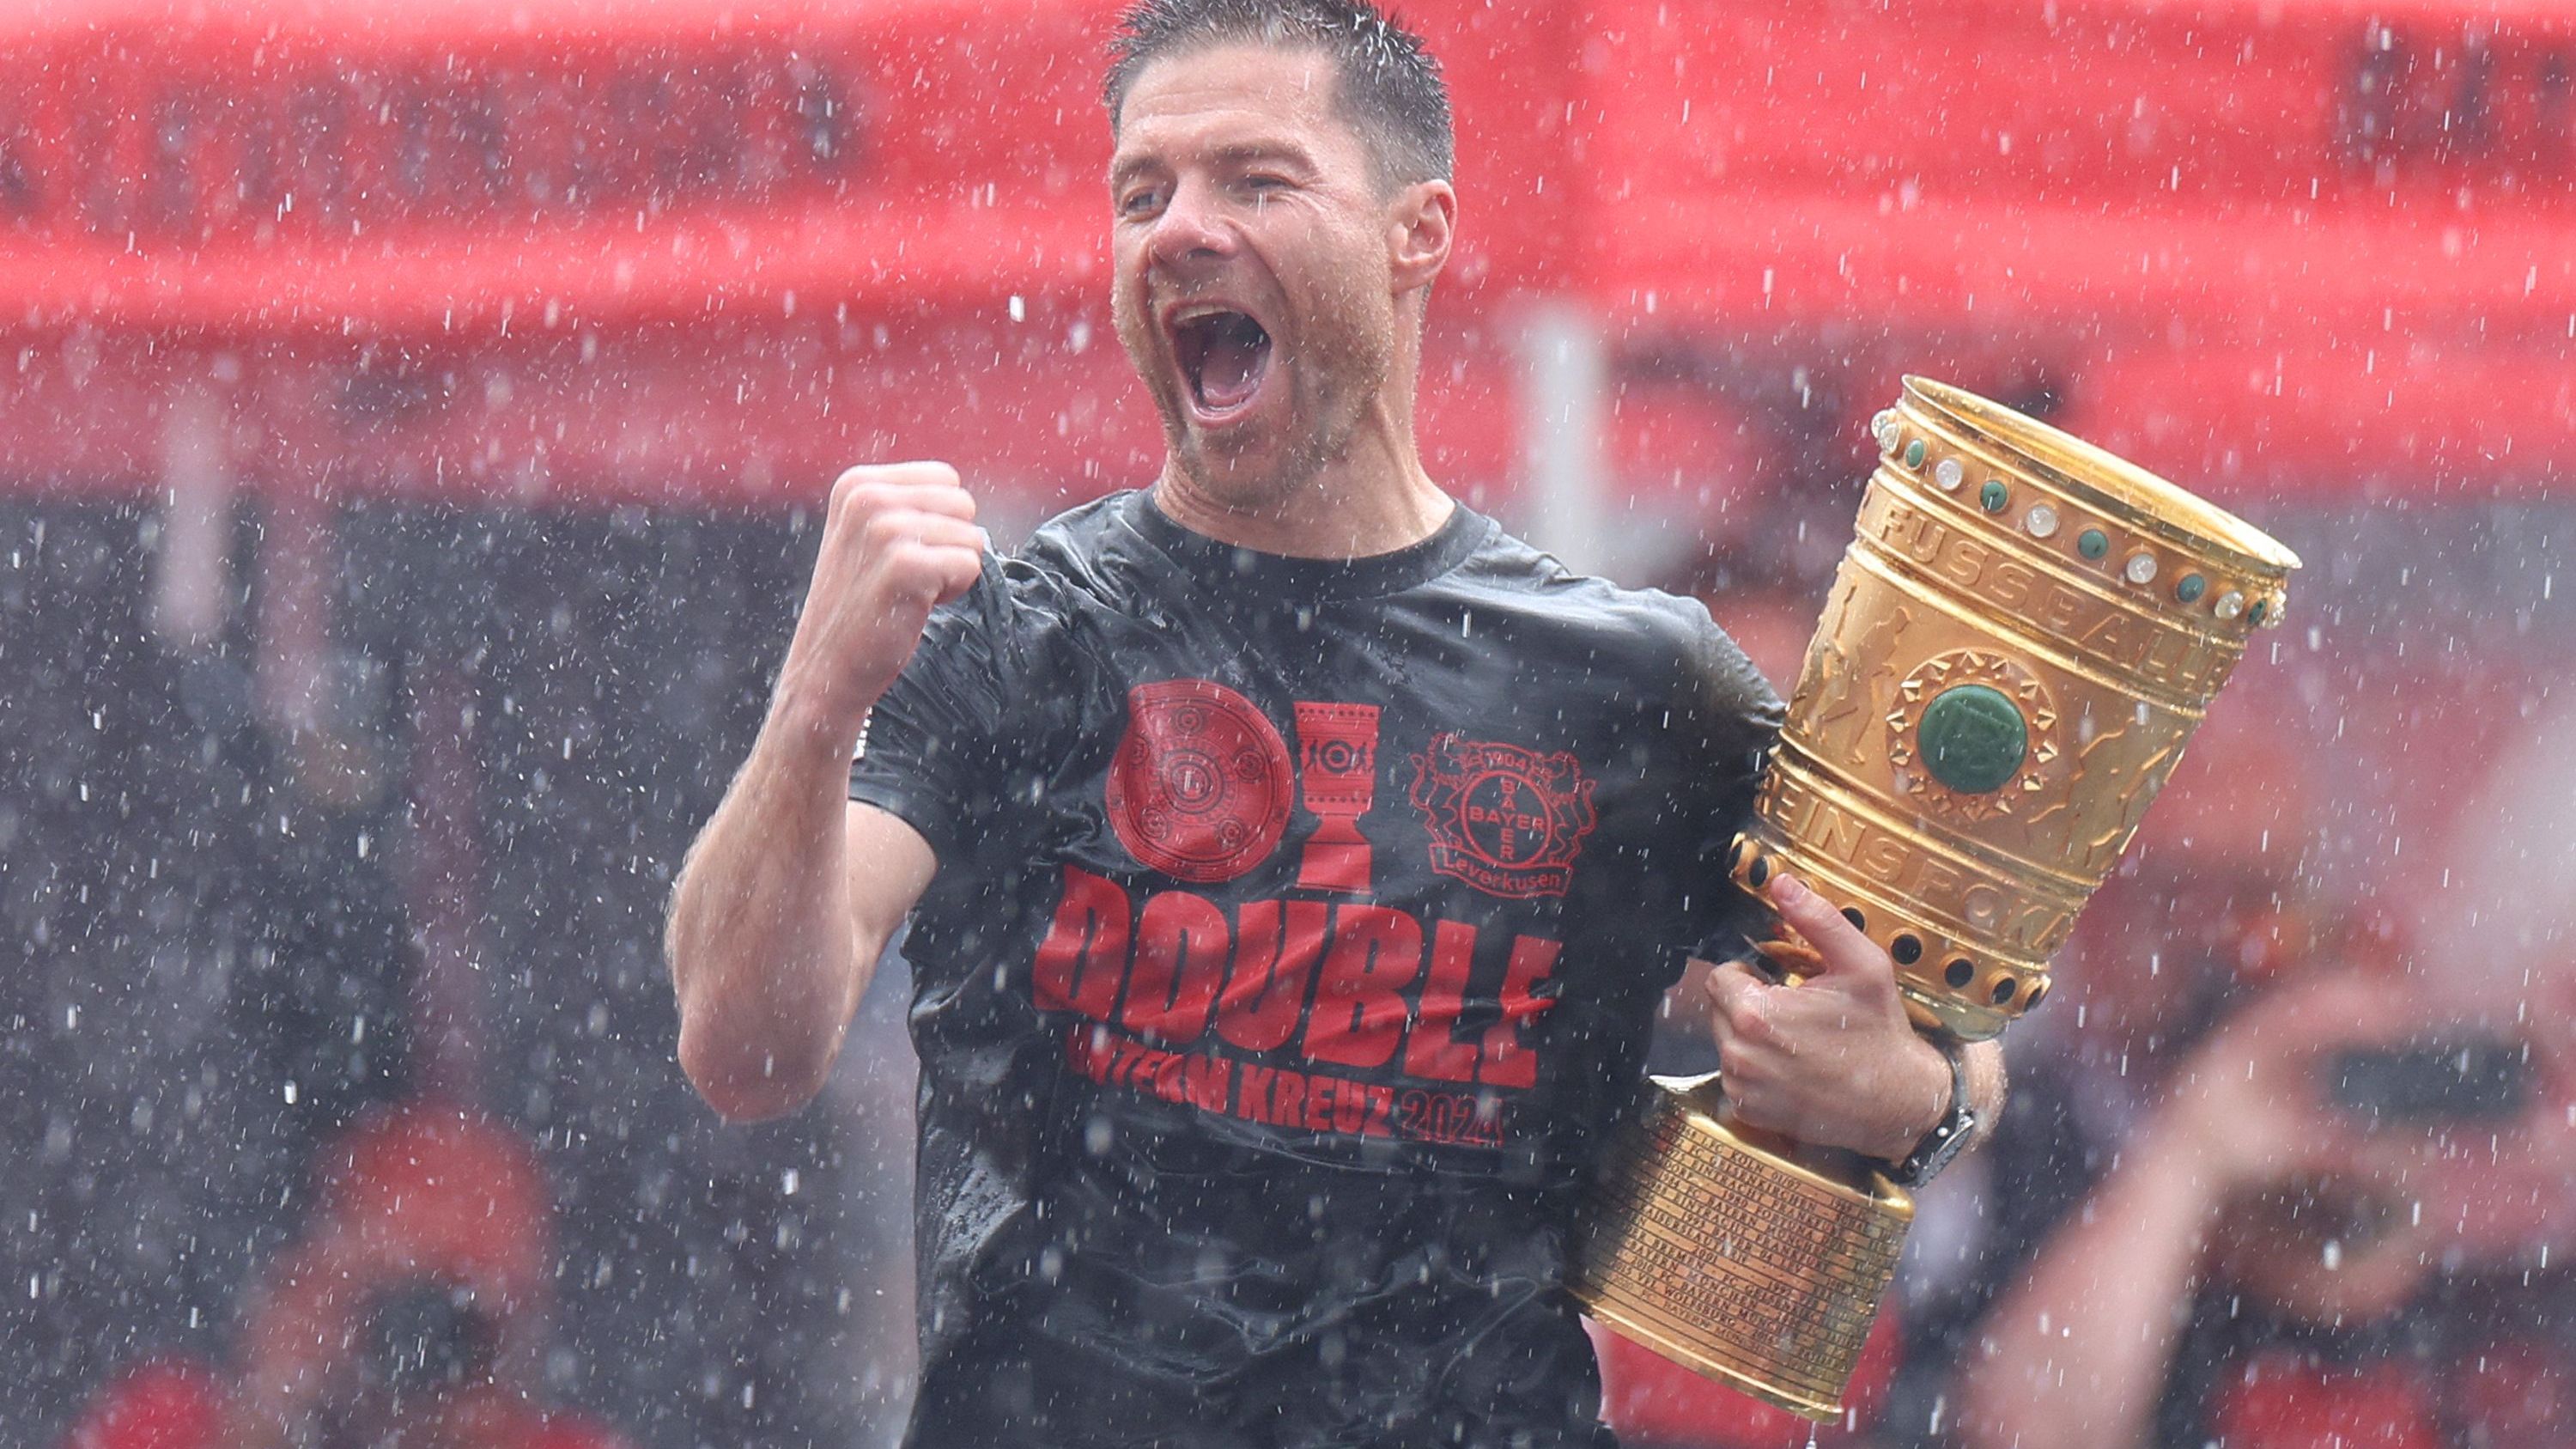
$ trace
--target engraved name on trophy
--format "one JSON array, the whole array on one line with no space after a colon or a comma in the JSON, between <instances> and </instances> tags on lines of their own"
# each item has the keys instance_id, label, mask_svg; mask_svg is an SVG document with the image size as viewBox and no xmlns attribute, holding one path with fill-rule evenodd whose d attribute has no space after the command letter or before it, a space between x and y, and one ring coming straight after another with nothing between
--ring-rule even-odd
<instances>
[{"instance_id":1,"label":"engraved name on trophy","mask_svg":"<svg viewBox=\"0 0 2576 1449\"><path fill-rule=\"evenodd\" d=\"M2048 960L2119 856L2256 627L2278 625L2296 555L2247 523L2092 445L1955 387L1908 376L1900 402L1872 420L1881 455L1757 797L1755 825L1734 841L1727 869L1749 891L1786 868L1843 910L1897 962L1900 988L1918 1027L1971 1040L1991 1037L2049 992ZM1579 1245L1573 1292L1603 1325L1695 1370L1813 1420L1833 1419L1913 1216L1911 1197L1860 1156L1795 1143L1730 1121L1719 1079L1656 1079L1646 1109L1610 1146ZM1773 958L1795 976L1793 951Z\"/></svg>"}]
</instances>

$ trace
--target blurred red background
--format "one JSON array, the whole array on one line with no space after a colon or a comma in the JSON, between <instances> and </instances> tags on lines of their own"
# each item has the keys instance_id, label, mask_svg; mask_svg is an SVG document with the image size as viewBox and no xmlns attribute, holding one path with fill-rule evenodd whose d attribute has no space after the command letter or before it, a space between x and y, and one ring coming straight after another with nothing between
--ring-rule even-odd
<instances>
[{"instance_id":1,"label":"blurred red background","mask_svg":"<svg viewBox=\"0 0 2576 1449\"><path fill-rule=\"evenodd\" d=\"M1151 478L1162 439L1108 326L1100 71L1109 0L31 0L0 25L0 498L12 689L0 705L0 847L45 863L0 894L0 924L28 963L0 993L0 1111L47 1155L0 1215L42 1267L0 1315L54 1346L28 1370L39 1431L151 1348L209 1359L296 1232L291 1181L384 1103L431 1089L533 1140L561 1207L562 1340L547 1387L644 1444L792 1442L902 1409L901 1083L844 1080L824 1121L720 1138L676 1079L654 934L670 868L749 738L831 477L855 461L937 456L957 463L1005 536L1074 501ZM1582 566L1702 593L1775 680L1793 672L1871 453L1862 422L1919 371L2035 411L2280 531L2310 562L2066 962L2056 1019L2152 976L2176 876L2259 880L2271 921L2351 910L2449 972L2500 950L2445 931L2465 916L2543 971L2567 967L2565 856L2522 848L2562 829L2576 606L2556 583L2576 509L2576 21L2559 0L1421 0L1405 7L1455 86L1464 244L1433 305L1421 424L1434 476ZM1614 1351L1609 1401L1636 1443L1796 1444L1805 1427ZM1938 1442L1948 1342L1888 1323L1872 1354L1862 1402L1936 1406L1878 1442ZM179 1049L167 1023L212 1014L168 958L264 959L305 965L214 986L235 1035ZM325 942L304 921L370 891L383 911ZM132 1010L135 1063L102 1070L102 1025ZM402 1070L347 1048L408 1021ZM222 1251L157 1247L219 1219L241 1227ZM1906 1292L1938 1291L1936 1208ZM276 919L214 926L227 900L256 900Z\"/></svg>"},{"instance_id":2,"label":"blurred red background","mask_svg":"<svg viewBox=\"0 0 2576 1449\"><path fill-rule=\"evenodd\" d=\"M231 455L254 483L532 498L812 499L840 465L893 452L948 456L1000 490L1077 496L1141 476L1159 447L1102 318L1105 126L1095 98L1106 3L547 3L457 0L368 9L284 0L217 6L50 0L0 54L0 324L18 364L0 373L0 445L20 479L128 490L155 481L171 399L201 390L226 404ZM1570 307L1607 351L1600 382L1619 403L1598 447L1625 489L1661 496L1816 443L1815 429L1779 425L1780 391L1855 423L1910 369L2048 402L2071 427L2218 496L2548 493L2576 452L2576 252L2562 244L2576 213L2576 19L2550 3L2323 0L1912 0L1627 0L1501 7L1435 0L1411 8L1456 86L1466 244L1441 297L1425 430L1445 477L1507 491L1524 469L1524 323L1534 306Z\"/></svg>"}]
</instances>

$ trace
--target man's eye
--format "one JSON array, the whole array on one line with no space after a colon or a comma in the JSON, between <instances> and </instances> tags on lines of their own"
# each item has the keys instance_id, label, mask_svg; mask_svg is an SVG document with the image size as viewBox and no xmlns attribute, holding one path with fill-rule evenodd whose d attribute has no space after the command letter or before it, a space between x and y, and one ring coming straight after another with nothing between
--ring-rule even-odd
<instances>
[{"instance_id":1,"label":"man's eye","mask_svg":"<svg viewBox=\"0 0 2576 1449\"><path fill-rule=\"evenodd\" d=\"M1286 178L1273 175L1257 174L1246 177L1246 185L1257 191L1266 191L1286 188L1289 184Z\"/></svg>"},{"instance_id":2,"label":"man's eye","mask_svg":"<svg viewBox=\"0 0 2576 1449\"><path fill-rule=\"evenodd\" d=\"M1150 210L1159 203L1159 192L1149 189L1141 189L1126 194L1118 201L1118 210L1123 214L1140 214Z\"/></svg>"}]
</instances>

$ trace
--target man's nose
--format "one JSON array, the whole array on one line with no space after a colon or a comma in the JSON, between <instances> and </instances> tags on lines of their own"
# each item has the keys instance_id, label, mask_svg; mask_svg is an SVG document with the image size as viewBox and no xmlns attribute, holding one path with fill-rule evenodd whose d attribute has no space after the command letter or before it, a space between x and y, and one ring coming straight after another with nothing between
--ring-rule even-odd
<instances>
[{"instance_id":1,"label":"man's nose","mask_svg":"<svg viewBox=\"0 0 2576 1449\"><path fill-rule=\"evenodd\" d=\"M1214 187L1189 179L1177 184L1171 198L1155 223L1151 239L1152 260L1166 268L1183 268L1232 255L1238 242L1230 220L1223 212L1222 198Z\"/></svg>"}]
</instances>

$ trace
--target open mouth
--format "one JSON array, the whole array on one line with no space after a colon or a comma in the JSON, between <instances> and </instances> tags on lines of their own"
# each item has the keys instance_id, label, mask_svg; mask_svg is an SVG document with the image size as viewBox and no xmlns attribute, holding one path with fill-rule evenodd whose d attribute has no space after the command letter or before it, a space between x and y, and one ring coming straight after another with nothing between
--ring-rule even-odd
<instances>
[{"instance_id":1,"label":"open mouth","mask_svg":"<svg viewBox=\"0 0 2576 1449\"><path fill-rule=\"evenodd\" d=\"M1213 421L1245 409L1256 395L1270 363L1272 347L1268 333L1250 315L1234 310L1214 309L1181 315L1171 326L1173 353L1201 413Z\"/></svg>"}]
</instances>

